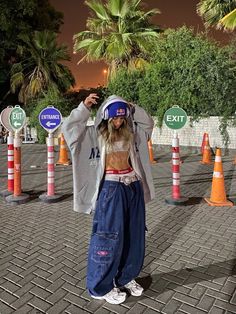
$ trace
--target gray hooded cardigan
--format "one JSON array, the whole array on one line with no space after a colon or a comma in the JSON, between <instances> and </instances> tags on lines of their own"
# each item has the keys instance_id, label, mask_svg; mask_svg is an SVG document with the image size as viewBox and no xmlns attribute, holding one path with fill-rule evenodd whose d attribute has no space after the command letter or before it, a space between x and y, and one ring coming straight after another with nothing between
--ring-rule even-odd
<instances>
[{"instance_id":1,"label":"gray hooded cardigan","mask_svg":"<svg viewBox=\"0 0 236 314\"><path fill-rule=\"evenodd\" d=\"M70 116L65 119L62 126L62 131L71 153L73 172L73 189L74 211L89 214L95 210L96 202L101 181L104 175L105 163L105 144L103 138L98 134L97 127L101 123L104 109L110 104L115 101L126 101L117 96L113 95L105 100L98 110L94 123L88 120L92 112L81 102L78 107L71 112ZM147 114L145 110L135 104L129 118L129 122L134 132L134 143L131 148L130 155L132 166L139 177L141 177L144 193L144 198L146 203L154 198L154 188L149 158L148 145L148 141L151 137L154 124L153 119Z\"/></svg>"}]
</instances>

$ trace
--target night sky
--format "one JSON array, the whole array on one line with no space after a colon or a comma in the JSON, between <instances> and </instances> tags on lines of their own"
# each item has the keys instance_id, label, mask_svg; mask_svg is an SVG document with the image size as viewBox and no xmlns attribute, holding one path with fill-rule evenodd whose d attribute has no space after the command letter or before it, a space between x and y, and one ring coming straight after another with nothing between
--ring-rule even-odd
<instances>
[{"instance_id":1,"label":"night sky","mask_svg":"<svg viewBox=\"0 0 236 314\"><path fill-rule=\"evenodd\" d=\"M56 10L63 12L64 16L64 24L61 28L61 32L58 39L60 43L64 43L68 45L71 56L71 61L67 64L75 77L76 81L76 88L86 87L95 87L104 84L104 76L103 71L106 67L106 65L100 62L92 63L86 63L84 62L79 65L76 64L81 57L77 54L73 54L73 35L81 31L86 29L86 21L89 14L88 6L84 5L84 0L50 0L50 3L54 6ZM194 27L195 31L204 31L204 26L201 19L196 12L196 5L200 0L145 0L142 2L146 4L147 10L150 9L157 8L162 12L156 16L152 22L164 28L177 28L185 25ZM231 35L222 31L211 30L208 35L223 43L227 43Z\"/></svg>"}]
</instances>

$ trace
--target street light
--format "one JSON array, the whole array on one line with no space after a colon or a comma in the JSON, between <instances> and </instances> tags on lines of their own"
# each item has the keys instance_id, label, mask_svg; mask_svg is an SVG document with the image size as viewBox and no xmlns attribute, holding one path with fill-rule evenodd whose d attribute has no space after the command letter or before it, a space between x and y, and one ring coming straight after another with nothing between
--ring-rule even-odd
<instances>
[{"instance_id":1,"label":"street light","mask_svg":"<svg viewBox=\"0 0 236 314\"><path fill-rule=\"evenodd\" d=\"M108 73L107 69L103 69L104 82L104 86L106 86L107 82L107 73Z\"/></svg>"}]
</instances>

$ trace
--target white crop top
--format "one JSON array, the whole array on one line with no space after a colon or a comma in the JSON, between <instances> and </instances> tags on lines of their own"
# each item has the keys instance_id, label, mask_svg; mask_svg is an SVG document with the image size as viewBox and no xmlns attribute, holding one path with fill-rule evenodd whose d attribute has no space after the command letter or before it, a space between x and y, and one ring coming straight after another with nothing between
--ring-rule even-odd
<instances>
[{"instance_id":1,"label":"white crop top","mask_svg":"<svg viewBox=\"0 0 236 314\"><path fill-rule=\"evenodd\" d=\"M112 146L108 145L106 147L106 153L120 152L125 152L129 151L130 145L130 144L125 142L122 140L120 141L115 141Z\"/></svg>"}]
</instances>

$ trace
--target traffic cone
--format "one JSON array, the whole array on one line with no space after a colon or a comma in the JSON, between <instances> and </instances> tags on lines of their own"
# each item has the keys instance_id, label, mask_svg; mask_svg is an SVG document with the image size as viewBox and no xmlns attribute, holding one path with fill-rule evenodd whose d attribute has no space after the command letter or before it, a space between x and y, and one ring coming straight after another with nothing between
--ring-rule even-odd
<instances>
[{"instance_id":1,"label":"traffic cone","mask_svg":"<svg viewBox=\"0 0 236 314\"><path fill-rule=\"evenodd\" d=\"M152 145L152 141L150 139L148 142L149 156L151 164L152 163L156 163L156 161L154 159L153 149Z\"/></svg>"},{"instance_id":2,"label":"traffic cone","mask_svg":"<svg viewBox=\"0 0 236 314\"><path fill-rule=\"evenodd\" d=\"M211 153L211 149L209 143L209 137L207 133L206 132L205 139L205 144L203 152L203 155L201 163L204 164L211 164L212 162Z\"/></svg>"},{"instance_id":3,"label":"traffic cone","mask_svg":"<svg viewBox=\"0 0 236 314\"><path fill-rule=\"evenodd\" d=\"M224 182L223 168L221 154L221 149L217 147L216 153L214 167L213 177L212 184L211 195L210 199L208 198L204 198L207 203L211 206L233 206L233 204L231 201L227 200L225 191Z\"/></svg>"},{"instance_id":4,"label":"traffic cone","mask_svg":"<svg viewBox=\"0 0 236 314\"><path fill-rule=\"evenodd\" d=\"M68 158L68 154L67 152L65 140L63 135L61 132L60 139L60 144L59 159L56 163L56 165L70 165L71 163L71 162Z\"/></svg>"},{"instance_id":5,"label":"traffic cone","mask_svg":"<svg viewBox=\"0 0 236 314\"><path fill-rule=\"evenodd\" d=\"M204 133L201 147L201 154L203 154L205 145L206 137L207 133Z\"/></svg>"}]
</instances>

